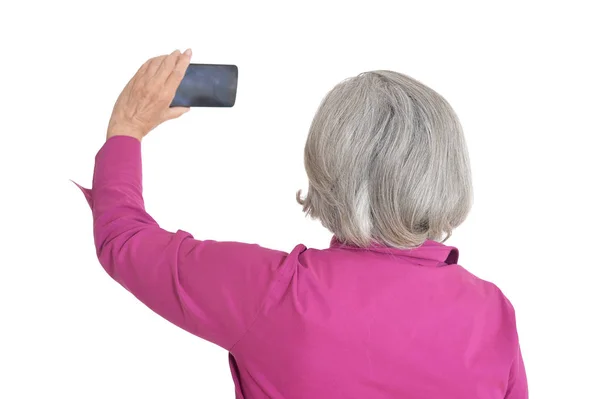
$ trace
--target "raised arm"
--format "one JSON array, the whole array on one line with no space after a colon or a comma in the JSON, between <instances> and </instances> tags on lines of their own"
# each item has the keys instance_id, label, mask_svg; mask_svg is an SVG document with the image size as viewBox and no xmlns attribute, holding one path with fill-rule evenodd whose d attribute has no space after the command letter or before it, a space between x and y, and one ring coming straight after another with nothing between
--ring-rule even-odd
<instances>
[{"instance_id":1,"label":"raised arm","mask_svg":"<svg viewBox=\"0 0 600 399\"><path fill-rule=\"evenodd\" d=\"M180 115L185 111L169 108L177 86L189 61L189 55L176 52L169 56L158 57L147 62L127 85L116 104L109 126L108 139L96 156L92 190L81 187L93 212L94 238L98 258L107 273L150 308L171 322L192 333L229 349L241 338L265 304L265 299L281 277L293 269L295 256L254 245L232 242L198 241L184 231L170 232L163 230L145 210L142 189L141 139L154 127L163 121Z\"/></svg>"},{"instance_id":2,"label":"raised arm","mask_svg":"<svg viewBox=\"0 0 600 399\"><path fill-rule=\"evenodd\" d=\"M268 249L255 245L232 242L200 241L194 239L190 234L180 230L174 233L163 230L145 210L142 192L141 144L139 140L126 136L114 136L107 141L97 155L92 190L82 188L93 212L94 238L98 259L108 274L154 311L179 327L228 349L241 338L260 310L264 300L277 277L292 265L287 253Z\"/></svg>"}]
</instances>

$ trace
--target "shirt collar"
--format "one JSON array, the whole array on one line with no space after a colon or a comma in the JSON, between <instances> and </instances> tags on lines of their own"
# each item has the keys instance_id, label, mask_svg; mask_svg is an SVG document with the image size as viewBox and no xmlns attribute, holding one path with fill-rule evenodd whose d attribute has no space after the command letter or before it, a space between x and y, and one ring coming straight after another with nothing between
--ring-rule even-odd
<instances>
[{"instance_id":1,"label":"shirt collar","mask_svg":"<svg viewBox=\"0 0 600 399\"><path fill-rule=\"evenodd\" d=\"M334 235L331 240L330 248L341 248L377 252L414 258L430 260L448 264L457 264L459 255L459 251L456 247L450 246L431 240L426 240L421 246L409 249L401 249L389 247L380 244L374 243L368 247L362 248L343 243Z\"/></svg>"}]
</instances>

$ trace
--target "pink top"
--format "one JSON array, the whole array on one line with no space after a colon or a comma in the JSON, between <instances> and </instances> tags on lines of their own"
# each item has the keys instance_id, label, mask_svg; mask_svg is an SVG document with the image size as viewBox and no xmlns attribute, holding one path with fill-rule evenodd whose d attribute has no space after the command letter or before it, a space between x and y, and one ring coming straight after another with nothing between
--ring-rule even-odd
<instances>
[{"instance_id":1,"label":"pink top","mask_svg":"<svg viewBox=\"0 0 600 399\"><path fill-rule=\"evenodd\" d=\"M183 230L172 233L164 230L145 212L142 191L141 143L136 138L117 136L108 140L97 155L92 190L82 188L93 212L95 242L100 263L112 277L156 313L188 332L228 349L237 398L320 398L485 399L523 399L528 397L526 377L519 346L513 307L497 287L476 277L457 264L458 249L431 241L413 250L399 250L375 245L363 249L344 245L333 238L329 249L320 250L298 245L289 253L238 242L199 241Z\"/></svg>"}]
</instances>

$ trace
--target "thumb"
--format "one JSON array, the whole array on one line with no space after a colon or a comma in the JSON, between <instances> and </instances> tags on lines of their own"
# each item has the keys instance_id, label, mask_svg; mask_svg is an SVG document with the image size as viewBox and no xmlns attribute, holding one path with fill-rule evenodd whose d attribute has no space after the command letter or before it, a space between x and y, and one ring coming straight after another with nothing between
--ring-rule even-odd
<instances>
[{"instance_id":1,"label":"thumb","mask_svg":"<svg viewBox=\"0 0 600 399\"><path fill-rule=\"evenodd\" d=\"M188 112L191 109L188 107L173 107L168 109L167 109L164 115L164 121L168 120L175 119Z\"/></svg>"}]
</instances>

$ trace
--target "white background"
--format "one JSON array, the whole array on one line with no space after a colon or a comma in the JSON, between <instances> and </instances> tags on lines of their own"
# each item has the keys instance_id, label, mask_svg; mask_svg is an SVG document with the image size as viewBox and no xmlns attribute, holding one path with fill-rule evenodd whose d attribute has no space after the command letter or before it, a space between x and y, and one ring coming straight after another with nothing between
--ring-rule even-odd
<instances>
[{"instance_id":1,"label":"white background","mask_svg":"<svg viewBox=\"0 0 600 399\"><path fill-rule=\"evenodd\" d=\"M592 1L414 2L350 2L180 1L130 1L108 2L61 1L5 2L0 11L2 44L0 161L1 165L0 388L1 398L233 398L233 389L225 351L172 326L154 314L108 277L94 257L91 210L69 178L90 186L95 154L103 143L112 106L124 84L147 58L187 47L194 49L193 63L236 63L240 69L238 100L233 109L197 109L156 129L144 141L145 195L149 212L167 229L185 229L200 239L238 240L289 251L298 243L319 248L327 247L331 234L303 215L294 198L296 190L308 186L303 167L303 147L310 121L323 95L338 81L366 70L391 69L411 75L443 94L461 117L471 154L476 202L468 220L447 243L460 249L460 264L503 289L515 306L532 398L600 398L599 374L600 298L598 287L600 245L595 235L599 221L599 106L598 15Z\"/></svg>"}]
</instances>

